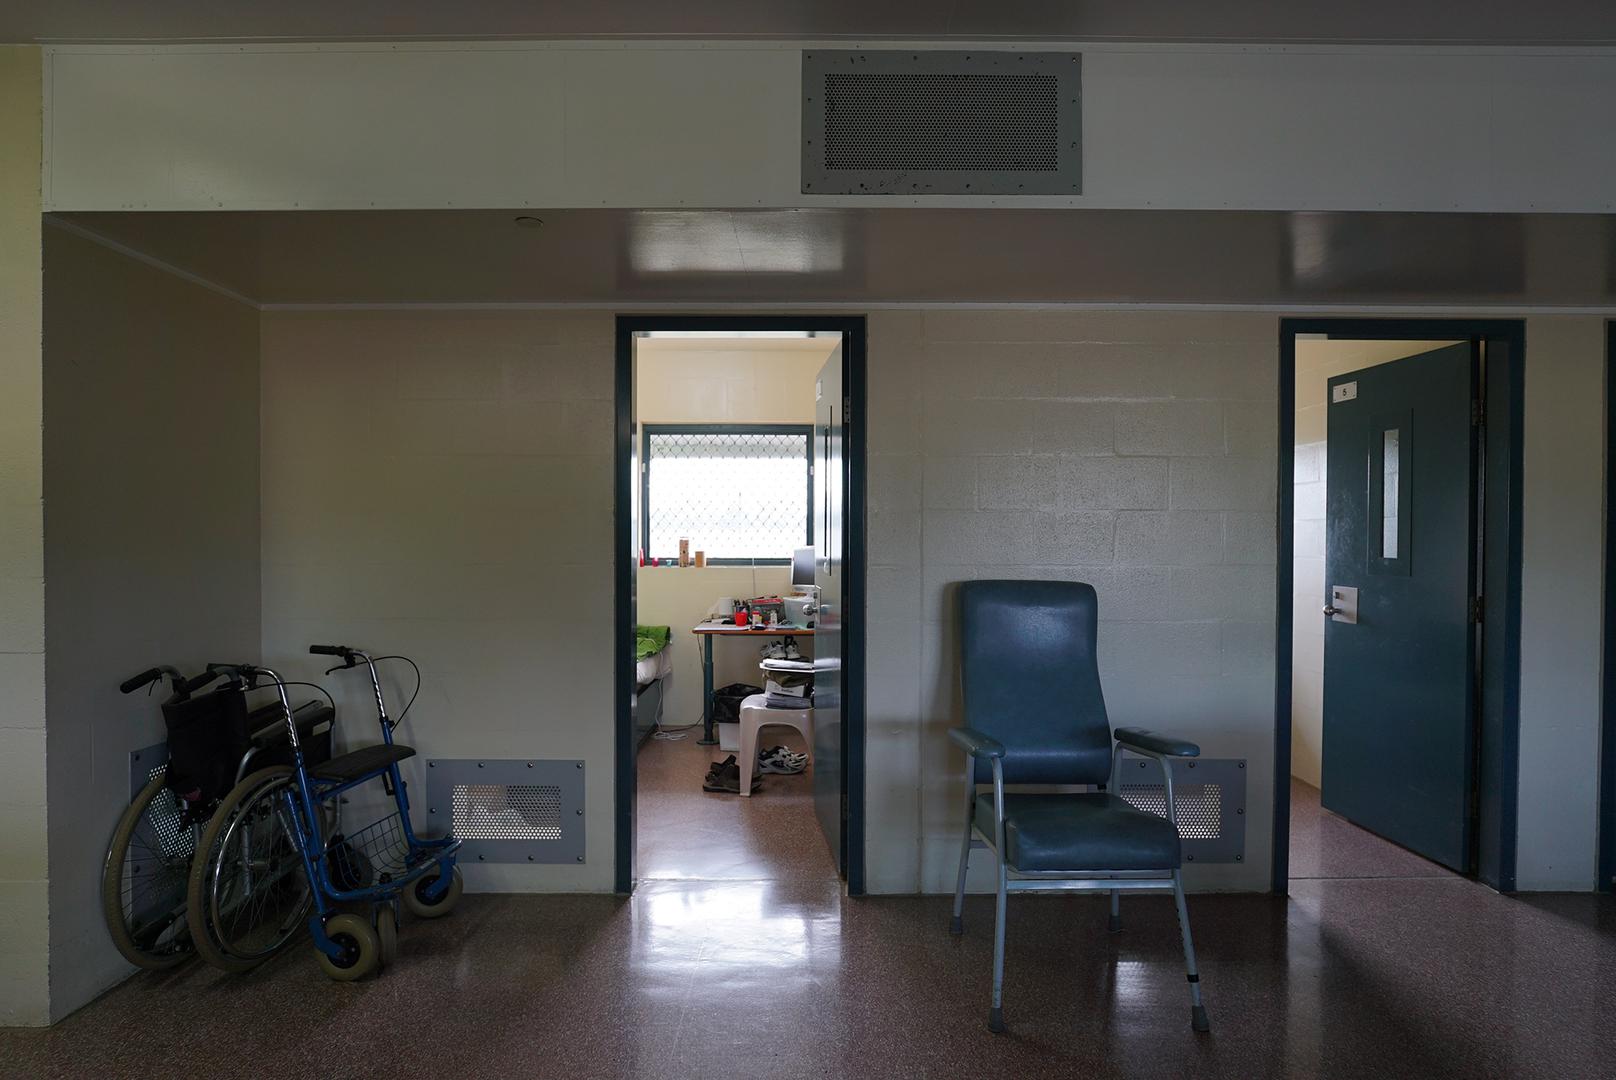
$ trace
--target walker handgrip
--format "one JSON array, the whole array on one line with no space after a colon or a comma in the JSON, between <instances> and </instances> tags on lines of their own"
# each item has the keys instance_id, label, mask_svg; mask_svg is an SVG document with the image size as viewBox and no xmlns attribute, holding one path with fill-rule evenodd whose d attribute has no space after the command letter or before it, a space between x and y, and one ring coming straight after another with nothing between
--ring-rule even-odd
<instances>
[{"instance_id":1,"label":"walker handgrip","mask_svg":"<svg viewBox=\"0 0 1616 1080\"><path fill-rule=\"evenodd\" d=\"M326 655L346 657L351 650L344 646L324 645L311 645L308 653L316 655Z\"/></svg>"},{"instance_id":2,"label":"walker handgrip","mask_svg":"<svg viewBox=\"0 0 1616 1080\"><path fill-rule=\"evenodd\" d=\"M158 667L153 667L127 680L120 684L120 691L125 694L130 693L147 685L161 677L163 671Z\"/></svg>"}]
</instances>

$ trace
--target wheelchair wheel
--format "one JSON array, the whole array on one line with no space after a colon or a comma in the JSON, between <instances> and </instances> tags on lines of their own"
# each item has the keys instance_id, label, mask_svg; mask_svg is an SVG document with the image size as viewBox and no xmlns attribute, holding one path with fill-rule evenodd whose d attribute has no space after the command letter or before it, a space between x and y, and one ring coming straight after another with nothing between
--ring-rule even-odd
<instances>
[{"instance_id":1,"label":"wheelchair wheel","mask_svg":"<svg viewBox=\"0 0 1616 1080\"><path fill-rule=\"evenodd\" d=\"M331 958L323 950L315 949L321 969L332 979L338 981L356 981L379 970L382 965L382 944L377 931L363 915L347 912L330 916L325 925L326 934L343 950L341 958Z\"/></svg>"},{"instance_id":2,"label":"wheelchair wheel","mask_svg":"<svg viewBox=\"0 0 1616 1080\"><path fill-rule=\"evenodd\" d=\"M197 842L198 826L185 823L172 795L166 790L164 771L151 779L121 816L109 845L102 877L102 909L114 945L128 961L145 969L165 969L181 963L195 953L186 918L186 884Z\"/></svg>"},{"instance_id":3,"label":"wheelchair wheel","mask_svg":"<svg viewBox=\"0 0 1616 1080\"><path fill-rule=\"evenodd\" d=\"M452 868L452 877L446 890L435 900L429 900L422 894L428 886L441 878L441 872L424 876L402 891L402 898L405 908L417 917L430 919L446 915L454 908L463 892L463 879L459 869Z\"/></svg>"},{"instance_id":4,"label":"wheelchair wheel","mask_svg":"<svg viewBox=\"0 0 1616 1080\"><path fill-rule=\"evenodd\" d=\"M247 776L226 796L203 833L189 875L187 918L197 952L213 966L236 973L250 970L282 950L303 927L313 900L287 816L284 793L295 790L292 769L275 765Z\"/></svg>"},{"instance_id":5,"label":"wheelchair wheel","mask_svg":"<svg viewBox=\"0 0 1616 1080\"><path fill-rule=\"evenodd\" d=\"M375 927L379 943L379 961L382 966L390 965L397 958L398 948L398 934L397 919L392 904L382 904L376 910Z\"/></svg>"}]
</instances>

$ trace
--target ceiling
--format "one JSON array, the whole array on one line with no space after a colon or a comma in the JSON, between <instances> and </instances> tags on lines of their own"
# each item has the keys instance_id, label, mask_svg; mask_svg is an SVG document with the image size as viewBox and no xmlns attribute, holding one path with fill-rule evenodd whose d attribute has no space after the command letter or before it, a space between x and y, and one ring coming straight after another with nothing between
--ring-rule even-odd
<instances>
[{"instance_id":1,"label":"ceiling","mask_svg":"<svg viewBox=\"0 0 1616 1080\"><path fill-rule=\"evenodd\" d=\"M153 4L122 0L13 0L0 6L0 42L288 40L343 40L655 37L801 39L972 39L1123 41L1589 44L1616 42L1616 6L1602 0L1560 0L1545 5L1511 0L1353 0L1247 0L1210 3L1204 0L1001 0L698 0L683 4L658 0L471 0L453 3L435 0L171 0Z\"/></svg>"},{"instance_id":2,"label":"ceiling","mask_svg":"<svg viewBox=\"0 0 1616 1080\"><path fill-rule=\"evenodd\" d=\"M261 303L539 303L612 305L966 303L1123 303L1389 305L1605 306L1616 302L1616 216L874 208L737 211L533 210L313 212L80 213L49 216L66 229L87 232ZM535 213L543 226L519 227L514 218Z\"/></svg>"}]
</instances>

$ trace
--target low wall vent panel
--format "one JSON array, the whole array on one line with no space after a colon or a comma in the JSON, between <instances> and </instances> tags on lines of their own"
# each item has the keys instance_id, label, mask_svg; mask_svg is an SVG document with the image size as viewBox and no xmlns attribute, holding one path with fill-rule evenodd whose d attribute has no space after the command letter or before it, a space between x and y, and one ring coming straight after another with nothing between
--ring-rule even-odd
<instances>
[{"instance_id":1,"label":"low wall vent panel","mask_svg":"<svg viewBox=\"0 0 1616 1080\"><path fill-rule=\"evenodd\" d=\"M428 759L426 773L426 822L422 832L430 836L452 835L462 841L461 862L485 862L582 863L585 850L584 814L585 770L580 760Z\"/></svg>"},{"instance_id":2,"label":"low wall vent panel","mask_svg":"<svg viewBox=\"0 0 1616 1080\"><path fill-rule=\"evenodd\" d=\"M1219 863L1243 861L1245 846L1247 762L1243 759L1216 759L1199 758L1176 760L1173 766L1174 811L1186 862ZM1140 810L1166 817L1165 787L1160 765L1156 760L1125 754L1120 777L1120 797Z\"/></svg>"}]
</instances>

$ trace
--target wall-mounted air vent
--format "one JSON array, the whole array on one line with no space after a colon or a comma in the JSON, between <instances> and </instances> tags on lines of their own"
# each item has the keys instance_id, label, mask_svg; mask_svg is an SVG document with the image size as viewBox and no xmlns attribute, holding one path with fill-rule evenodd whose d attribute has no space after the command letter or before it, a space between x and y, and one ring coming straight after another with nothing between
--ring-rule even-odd
<instances>
[{"instance_id":1,"label":"wall-mounted air vent","mask_svg":"<svg viewBox=\"0 0 1616 1080\"><path fill-rule=\"evenodd\" d=\"M889 194L1076 195L1081 193L1081 66L1079 53L996 51L857 51L806 51L803 56L803 126L802 189L805 194Z\"/></svg>"},{"instance_id":2,"label":"wall-mounted air vent","mask_svg":"<svg viewBox=\"0 0 1616 1080\"><path fill-rule=\"evenodd\" d=\"M572 760L528 760L428 759L426 783L428 835L451 834L462 841L461 862L581 863L584 858L584 762Z\"/></svg>"},{"instance_id":3,"label":"wall-mounted air vent","mask_svg":"<svg viewBox=\"0 0 1616 1080\"><path fill-rule=\"evenodd\" d=\"M1245 836L1246 766L1245 759L1198 759L1176 761L1173 767L1175 816L1186 862L1219 863L1243 861ZM1124 755L1119 796L1140 810L1166 817L1165 791L1160 765L1156 760Z\"/></svg>"}]
</instances>

